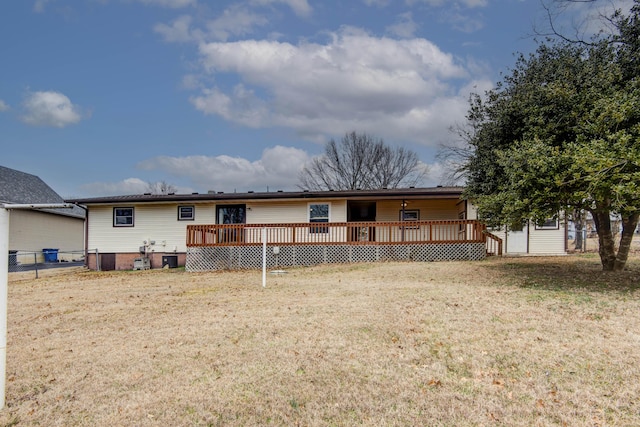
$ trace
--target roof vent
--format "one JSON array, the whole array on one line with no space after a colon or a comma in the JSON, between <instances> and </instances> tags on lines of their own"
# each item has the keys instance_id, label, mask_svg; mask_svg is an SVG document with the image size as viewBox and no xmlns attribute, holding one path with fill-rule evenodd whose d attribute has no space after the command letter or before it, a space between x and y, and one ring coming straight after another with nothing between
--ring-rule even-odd
<instances>
[{"instance_id":1,"label":"roof vent","mask_svg":"<svg viewBox=\"0 0 640 427\"><path fill-rule=\"evenodd\" d=\"M442 185L437 185L437 188L442 188Z\"/></svg>"},{"instance_id":2,"label":"roof vent","mask_svg":"<svg viewBox=\"0 0 640 427\"><path fill-rule=\"evenodd\" d=\"M281 193L284 191L282 190L277 190L277 192Z\"/></svg>"},{"instance_id":3,"label":"roof vent","mask_svg":"<svg viewBox=\"0 0 640 427\"><path fill-rule=\"evenodd\" d=\"M248 193L255 193L253 192L255 191L252 190L248 191Z\"/></svg>"},{"instance_id":4,"label":"roof vent","mask_svg":"<svg viewBox=\"0 0 640 427\"><path fill-rule=\"evenodd\" d=\"M411 186L408 188L413 189L415 188L415 186Z\"/></svg>"},{"instance_id":5,"label":"roof vent","mask_svg":"<svg viewBox=\"0 0 640 427\"><path fill-rule=\"evenodd\" d=\"M193 192L190 194L195 195L200 194L197 192Z\"/></svg>"},{"instance_id":6,"label":"roof vent","mask_svg":"<svg viewBox=\"0 0 640 427\"><path fill-rule=\"evenodd\" d=\"M304 189L306 190L304 190L302 191L306 193L310 191L308 189Z\"/></svg>"},{"instance_id":7,"label":"roof vent","mask_svg":"<svg viewBox=\"0 0 640 427\"><path fill-rule=\"evenodd\" d=\"M145 195L150 195L153 193L147 192L145 193L143 194Z\"/></svg>"},{"instance_id":8,"label":"roof vent","mask_svg":"<svg viewBox=\"0 0 640 427\"><path fill-rule=\"evenodd\" d=\"M224 192L223 191L219 191L219 192L216 193L218 194L224 194Z\"/></svg>"},{"instance_id":9,"label":"roof vent","mask_svg":"<svg viewBox=\"0 0 640 427\"><path fill-rule=\"evenodd\" d=\"M167 194L169 195L175 195L175 192L171 192L169 193Z\"/></svg>"}]
</instances>

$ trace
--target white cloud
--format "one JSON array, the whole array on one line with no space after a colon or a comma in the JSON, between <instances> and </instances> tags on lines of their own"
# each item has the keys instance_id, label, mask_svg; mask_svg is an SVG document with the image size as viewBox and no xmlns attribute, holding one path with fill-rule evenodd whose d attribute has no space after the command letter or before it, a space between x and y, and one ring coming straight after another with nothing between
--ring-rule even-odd
<instances>
[{"instance_id":1,"label":"white cloud","mask_svg":"<svg viewBox=\"0 0 640 427\"><path fill-rule=\"evenodd\" d=\"M111 183L106 183L96 182L82 185L81 189L89 194L96 196L111 195L134 194L141 194L147 191L148 186L147 182L137 178L128 178L119 182Z\"/></svg>"},{"instance_id":2,"label":"white cloud","mask_svg":"<svg viewBox=\"0 0 640 427\"><path fill-rule=\"evenodd\" d=\"M554 30L566 37L587 40L592 36L604 31L605 34L616 31L612 23L608 18L617 10L621 10L623 14L629 14L630 10L634 4L634 0L613 0L609 1L579 2L571 2L551 4L551 12L554 17Z\"/></svg>"},{"instance_id":3,"label":"white cloud","mask_svg":"<svg viewBox=\"0 0 640 427\"><path fill-rule=\"evenodd\" d=\"M233 5L228 8L217 18L209 21L207 25L208 34L212 39L225 41L232 36L240 36L250 34L256 26L265 26L269 21L263 16L253 12L241 5Z\"/></svg>"},{"instance_id":4,"label":"white cloud","mask_svg":"<svg viewBox=\"0 0 640 427\"><path fill-rule=\"evenodd\" d=\"M481 15L475 16L471 16L467 14L458 12L460 11L448 11L443 13L442 16L443 21L448 23L455 29L459 31L467 33L471 33L479 30L484 27L484 20Z\"/></svg>"},{"instance_id":5,"label":"white cloud","mask_svg":"<svg viewBox=\"0 0 640 427\"><path fill-rule=\"evenodd\" d=\"M391 34L403 38L410 38L414 36L416 31L417 31L418 27L413 19L411 11L403 14L399 15L396 23L392 25L387 27L386 31Z\"/></svg>"},{"instance_id":6,"label":"white cloud","mask_svg":"<svg viewBox=\"0 0 640 427\"><path fill-rule=\"evenodd\" d=\"M252 0L250 3L260 5L268 5L276 3L282 3L287 5L293 10L295 14L299 16L306 17L310 16L312 12L312 8L309 4L307 0Z\"/></svg>"},{"instance_id":7,"label":"white cloud","mask_svg":"<svg viewBox=\"0 0 640 427\"><path fill-rule=\"evenodd\" d=\"M139 178L132 177L116 182L95 182L82 185L80 188L84 193L89 194L93 197L105 196L142 194L150 191L150 186L157 183L143 180ZM174 187L176 193L183 194L190 194L193 190L189 187L173 185L171 182L165 181L166 182Z\"/></svg>"},{"instance_id":8,"label":"white cloud","mask_svg":"<svg viewBox=\"0 0 640 427\"><path fill-rule=\"evenodd\" d=\"M296 45L281 42L248 40L229 43L202 43L200 47L203 69L209 73L235 73L242 82L229 89L221 85L200 90L199 94L191 97L192 104L203 113L218 115L229 121L255 128L278 127L290 128L312 140L327 140L322 135L340 135L347 131L356 130L372 133L389 140L404 140L434 146L448 136L447 128L454 122L463 120L467 109L467 93L458 93L456 85L468 83L468 72L462 64L427 40L417 38L406 40L373 37L360 30L345 27L340 32L331 34L331 39L327 44L303 43Z\"/></svg>"},{"instance_id":9,"label":"white cloud","mask_svg":"<svg viewBox=\"0 0 640 427\"><path fill-rule=\"evenodd\" d=\"M461 6L469 8L486 7L488 4L488 0L460 0L456 1L434 0L406 0L407 5L411 5L421 3L428 4L426 5L437 7L446 5L451 6L456 8L460 8Z\"/></svg>"},{"instance_id":10,"label":"white cloud","mask_svg":"<svg viewBox=\"0 0 640 427\"><path fill-rule=\"evenodd\" d=\"M8 111L10 109L9 105L4 102L4 101L0 99L0 112Z\"/></svg>"},{"instance_id":11,"label":"white cloud","mask_svg":"<svg viewBox=\"0 0 640 427\"><path fill-rule=\"evenodd\" d=\"M252 33L256 27L260 27L268 24L267 18L248 9L243 5L231 5L220 14L217 18L208 20L204 25L205 29L193 28L193 17L188 15L184 15L177 18L169 24L159 23L154 26L154 31L162 35L165 41L172 42L187 42L191 41L202 42L207 40L226 41L232 37L236 37L245 36Z\"/></svg>"},{"instance_id":12,"label":"white cloud","mask_svg":"<svg viewBox=\"0 0 640 427\"><path fill-rule=\"evenodd\" d=\"M71 103L70 99L62 93L51 91L29 93L22 104L26 112L22 117L23 121L28 124L38 126L49 126L61 128L79 122L82 118L79 107Z\"/></svg>"},{"instance_id":13,"label":"white cloud","mask_svg":"<svg viewBox=\"0 0 640 427\"><path fill-rule=\"evenodd\" d=\"M187 42L193 40L194 38L190 30L190 26L192 21L192 17L187 15L183 15L174 20L171 25L161 23L154 25L154 31L162 35L166 41L173 42Z\"/></svg>"},{"instance_id":14,"label":"white cloud","mask_svg":"<svg viewBox=\"0 0 640 427\"><path fill-rule=\"evenodd\" d=\"M363 0L364 4L368 6L386 7L390 2L390 0Z\"/></svg>"},{"instance_id":15,"label":"white cloud","mask_svg":"<svg viewBox=\"0 0 640 427\"><path fill-rule=\"evenodd\" d=\"M194 6L197 4L197 0L137 0L140 2L145 4L170 8L181 8L189 6Z\"/></svg>"},{"instance_id":16,"label":"white cloud","mask_svg":"<svg viewBox=\"0 0 640 427\"><path fill-rule=\"evenodd\" d=\"M298 181L298 174L303 165L308 161L309 157L303 150L291 147L275 146L264 150L260 159L255 161L242 158L223 155L219 156L191 156L181 157L159 156L141 162L136 166L143 170L161 171L165 174L182 179L186 179L201 191L263 191L268 187L274 191L278 189L289 190L295 189ZM171 183L171 178L166 181ZM242 188L237 187L242 184Z\"/></svg>"}]
</instances>

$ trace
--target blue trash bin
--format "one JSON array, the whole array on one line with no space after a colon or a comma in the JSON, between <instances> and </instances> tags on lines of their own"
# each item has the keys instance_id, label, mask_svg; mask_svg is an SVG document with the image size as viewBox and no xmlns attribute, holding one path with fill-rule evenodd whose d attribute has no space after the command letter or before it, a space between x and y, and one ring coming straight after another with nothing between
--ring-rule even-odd
<instances>
[{"instance_id":1,"label":"blue trash bin","mask_svg":"<svg viewBox=\"0 0 640 427\"><path fill-rule=\"evenodd\" d=\"M44 257L44 261L47 262L58 262L58 249L57 249L46 248L42 250Z\"/></svg>"}]
</instances>

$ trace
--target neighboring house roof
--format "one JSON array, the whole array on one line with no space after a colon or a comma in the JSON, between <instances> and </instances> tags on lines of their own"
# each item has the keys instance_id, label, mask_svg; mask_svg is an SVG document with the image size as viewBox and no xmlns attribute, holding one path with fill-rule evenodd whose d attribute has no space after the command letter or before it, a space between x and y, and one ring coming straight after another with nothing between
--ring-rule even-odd
<instances>
[{"instance_id":1,"label":"neighboring house roof","mask_svg":"<svg viewBox=\"0 0 640 427\"><path fill-rule=\"evenodd\" d=\"M11 204L41 204L64 203L63 198L59 195L37 176L5 167L0 166L0 203ZM84 218L85 216L85 211L77 206L71 209L44 209L42 210L54 214Z\"/></svg>"},{"instance_id":2,"label":"neighboring house roof","mask_svg":"<svg viewBox=\"0 0 640 427\"><path fill-rule=\"evenodd\" d=\"M66 202L84 205L98 205L111 204L169 202L193 202L206 201L225 202L237 200L266 200L289 199L371 199L375 198L382 199L423 198L461 198L464 187L439 187L393 189L361 190L319 191L284 192L283 191L267 192L230 193L218 192L182 194L155 195L148 193L140 195L131 195L70 199Z\"/></svg>"}]
</instances>

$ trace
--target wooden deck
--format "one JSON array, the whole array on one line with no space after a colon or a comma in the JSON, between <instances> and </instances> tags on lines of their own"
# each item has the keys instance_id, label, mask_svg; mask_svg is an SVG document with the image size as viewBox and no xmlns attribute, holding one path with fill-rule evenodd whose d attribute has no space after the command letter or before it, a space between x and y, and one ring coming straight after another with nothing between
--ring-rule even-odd
<instances>
[{"instance_id":1,"label":"wooden deck","mask_svg":"<svg viewBox=\"0 0 640 427\"><path fill-rule=\"evenodd\" d=\"M458 243L486 243L488 255L502 255L502 240L487 232L486 227L482 222L474 220L442 220L435 221L375 222L315 223L251 224L231 224L187 225L187 247L255 246L263 244L264 234L268 244L281 246L292 245L378 245Z\"/></svg>"}]
</instances>

